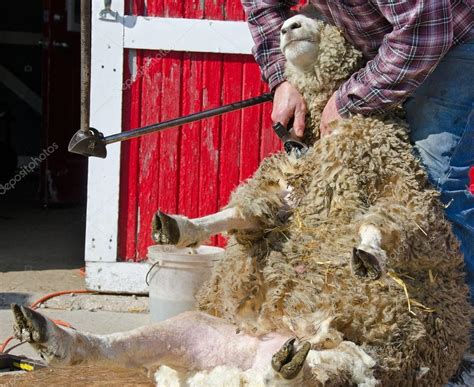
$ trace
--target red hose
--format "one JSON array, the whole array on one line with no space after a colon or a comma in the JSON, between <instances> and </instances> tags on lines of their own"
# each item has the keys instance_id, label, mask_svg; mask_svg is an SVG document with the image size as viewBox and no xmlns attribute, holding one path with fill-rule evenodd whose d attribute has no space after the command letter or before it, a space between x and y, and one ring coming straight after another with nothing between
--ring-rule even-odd
<instances>
[{"instance_id":1,"label":"red hose","mask_svg":"<svg viewBox=\"0 0 474 387\"><path fill-rule=\"evenodd\" d=\"M14 339L14 338L15 337L11 336L7 338L4 342L0 348L0 353L3 353L6 347L9 343L10 341Z\"/></svg>"},{"instance_id":2,"label":"red hose","mask_svg":"<svg viewBox=\"0 0 474 387\"><path fill-rule=\"evenodd\" d=\"M49 294L39 299L30 305L31 310L32 309L36 309L37 305L38 305L50 299L61 295L72 294L93 293L92 291L86 290L68 290L66 291L62 291Z\"/></svg>"},{"instance_id":3,"label":"red hose","mask_svg":"<svg viewBox=\"0 0 474 387\"><path fill-rule=\"evenodd\" d=\"M55 292L44 296L32 303L29 307L36 310L38 305L50 299L61 295L72 294L95 293L88 290L68 290L66 291ZM5 352L6 348L10 341L14 339L14 337L10 335L3 343L0 347L0 353L8 353L8 351ZM57 325L64 326L69 328L73 328L71 324L60 320L51 320Z\"/></svg>"}]
</instances>

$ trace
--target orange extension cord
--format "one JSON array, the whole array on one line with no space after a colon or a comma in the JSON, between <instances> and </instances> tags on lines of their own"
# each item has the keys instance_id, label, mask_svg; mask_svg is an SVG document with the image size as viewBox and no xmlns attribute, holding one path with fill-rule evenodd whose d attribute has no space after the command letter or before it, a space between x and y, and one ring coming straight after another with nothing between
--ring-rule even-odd
<instances>
[{"instance_id":1,"label":"orange extension cord","mask_svg":"<svg viewBox=\"0 0 474 387\"><path fill-rule=\"evenodd\" d=\"M50 299L61 295L72 294L94 293L93 291L85 290L66 290L68 291L63 291L52 293L40 298L29 306L32 309L37 309L38 305ZM9 353L5 352L6 348L10 341L14 339L14 337L10 335L3 343L0 348L0 353ZM73 328L71 324L60 320L52 320L55 324L66 327Z\"/></svg>"}]
</instances>

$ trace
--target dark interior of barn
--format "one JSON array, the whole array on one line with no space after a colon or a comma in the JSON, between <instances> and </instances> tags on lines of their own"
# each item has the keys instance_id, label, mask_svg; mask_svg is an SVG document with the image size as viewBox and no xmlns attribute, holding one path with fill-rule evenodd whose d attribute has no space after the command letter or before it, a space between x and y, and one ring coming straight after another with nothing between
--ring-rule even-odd
<instances>
[{"instance_id":1,"label":"dark interior of barn","mask_svg":"<svg viewBox=\"0 0 474 387\"><path fill-rule=\"evenodd\" d=\"M4 17L0 33L1 60L0 69L0 234L0 272L18 272L20 276L34 270L43 270L79 268L83 263L83 250L87 169L87 159L67 153L67 143L79 125L80 62L79 25L79 1L46 0L25 3L19 2L1 2L0 9ZM6 276L0 283L0 292L9 286Z\"/></svg>"}]
</instances>

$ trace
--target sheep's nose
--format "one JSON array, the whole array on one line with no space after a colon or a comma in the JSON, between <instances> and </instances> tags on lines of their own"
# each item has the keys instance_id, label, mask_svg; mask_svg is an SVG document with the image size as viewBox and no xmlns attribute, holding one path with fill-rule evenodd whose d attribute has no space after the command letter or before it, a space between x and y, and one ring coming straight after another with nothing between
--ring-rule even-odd
<instances>
[{"instance_id":1,"label":"sheep's nose","mask_svg":"<svg viewBox=\"0 0 474 387\"><path fill-rule=\"evenodd\" d=\"M301 28L301 24L299 22L295 22L293 23L288 27L292 30L296 29Z\"/></svg>"},{"instance_id":2,"label":"sheep's nose","mask_svg":"<svg viewBox=\"0 0 474 387\"><path fill-rule=\"evenodd\" d=\"M294 30L300 28L301 28L301 24L298 22L294 22L287 27L288 28L283 28L281 31L281 32L283 35L287 33L289 29L290 30Z\"/></svg>"}]
</instances>

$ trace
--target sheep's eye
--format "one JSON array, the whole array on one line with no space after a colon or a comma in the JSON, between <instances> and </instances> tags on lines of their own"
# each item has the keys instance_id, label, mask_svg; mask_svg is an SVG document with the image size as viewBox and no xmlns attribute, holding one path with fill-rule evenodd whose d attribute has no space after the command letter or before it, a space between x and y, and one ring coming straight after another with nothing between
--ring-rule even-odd
<instances>
[{"instance_id":1,"label":"sheep's eye","mask_svg":"<svg viewBox=\"0 0 474 387\"><path fill-rule=\"evenodd\" d=\"M286 29L282 29L281 32L282 35L286 34L287 30Z\"/></svg>"}]
</instances>

